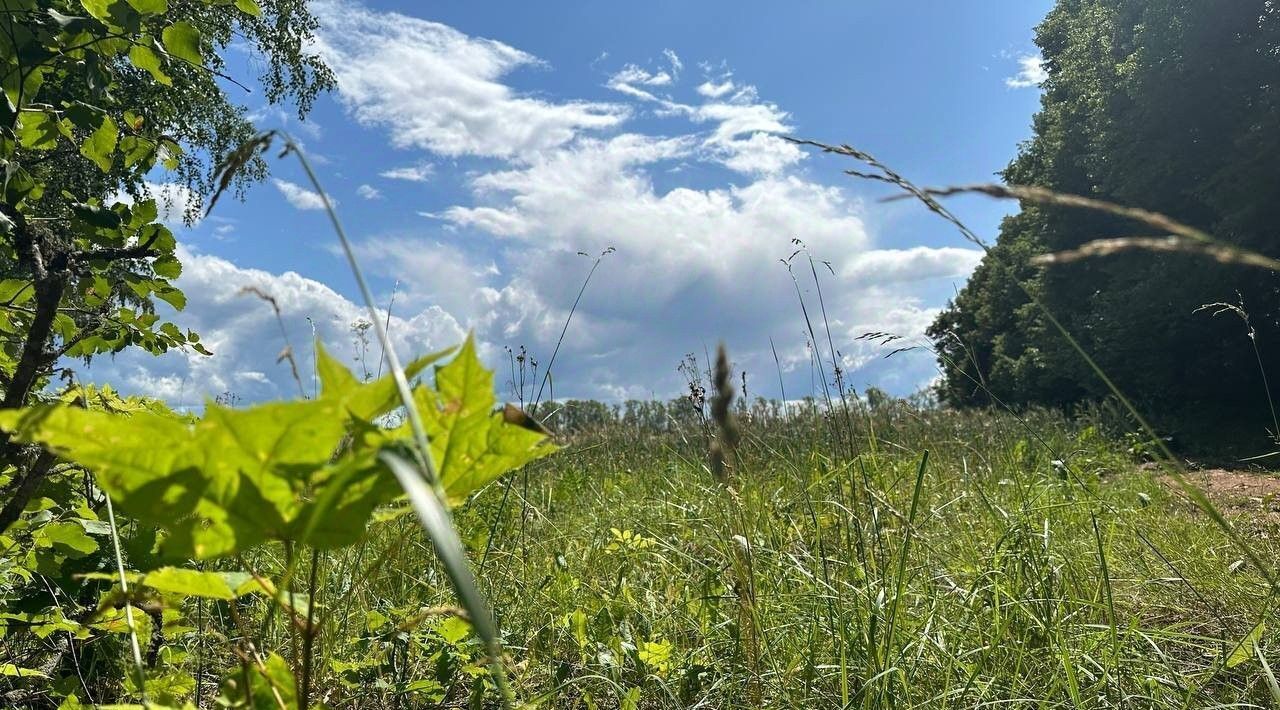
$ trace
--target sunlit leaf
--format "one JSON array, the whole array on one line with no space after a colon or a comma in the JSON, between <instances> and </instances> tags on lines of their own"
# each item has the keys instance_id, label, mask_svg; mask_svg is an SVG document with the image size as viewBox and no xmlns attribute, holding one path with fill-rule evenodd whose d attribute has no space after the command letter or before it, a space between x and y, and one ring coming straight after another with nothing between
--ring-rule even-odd
<instances>
[{"instance_id":1,"label":"sunlit leaf","mask_svg":"<svg viewBox=\"0 0 1280 710\"><path fill-rule=\"evenodd\" d=\"M200 31L189 22L181 21L168 26L163 30L161 38L165 48L171 55L195 65L200 65L202 61L200 46Z\"/></svg>"},{"instance_id":2,"label":"sunlit leaf","mask_svg":"<svg viewBox=\"0 0 1280 710\"><path fill-rule=\"evenodd\" d=\"M165 567L146 574L141 580L141 584L159 591L179 594L187 596L227 600L234 599L237 595L221 573L193 570L174 567Z\"/></svg>"},{"instance_id":3,"label":"sunlit leaf","mask_svg":"<svg viewBox=\"0 0 1280 710\"><path fill-rule=\"evenodd\" d=\"M144 44L134 44L129 51L129 58L132 64L139 69L146 71L158 82L166 86L172 85L172 80L163 70L162 58Z\"/></svg>"},{"instance_id":4,"label":"sunlit leaf","mask_svg":"<svg viewBox=\"0 0 1280 710\"><path fill-rule=\"evenodd\" d=\"M21 122L16 132L20 143L24 147L37 150L46 150L54 148L60 135L57 121L52 114L42 111L23 111L21 115Z\"/></svg>"},{"instance_id":5,"label":"sunlit leaf","mask_svg":"<svg viewBox=\"0 0 1280 710\"><path fill-rule=\"evenodd\" d=\"M249 663L244 671L238 668L228 674L222 684L219 703L232 707L267 708L282 708L292 710L298 706L298 702L294 676L287 662L277 654L272 653L266 657L260 666L256 663Z\"/></svg>"},{"instance_id":6,"label":"sunlit leaf","mask_svg":"<svg viewBox=\"0 0 1280 710\"><path fill-rule=\"evenodd\" d=\"M469 337L456 357L436 372L437 391L420 387L414 394L423 417L440 477L451 504L457 505L485 485L505 473L552 452L554 448L545 444L545 436L538 432L506 423L501 413L494 411L493 376L478 359L473 340ZM407 428L402 428L402 435L407 436Z\"/></svg>"},{"instance_id":7,"label":"sunlit leaf","mask_svg":"<svg viewBox=\"0 0 1280 710\"><path fill-rule=\"evenodd\" d=\"M59 522L42 526L35 532L34 541L37 547L54 547L62 550L71 556L78 557L92 553L98 549L98 543L86 534L85 529L79 524L75 522Z\"/></svg>"},{"instance_id":8,"label":"sunlit leaf","mask_svg":"<svg viewBox=\"0 0 1280 710\"><path fill-rule=\"evenodd\" d=\"M130 5L141 14L148 15L155 15L164 14L168 9L167 0L127 0Z\"/></svg>"},{"instance_id":9,"label":"sunlit leaf","mask_svg":"<svg viewBox=\"0 0 1280 710\"><path fill-rule=\"evenodd\" d=\"M38 670L18 666L13 663L4 663L0 665L0 676L13 677L25 677L47 679L48 675Z\"/></svg>"},{"instance_id":10,"label":"sunlit leaf","mask_svg":"<svg viewBox=\"0 0 1280 710\"><path fill-rule=\"evenodd\" d=\"M113 155L116 147L118 136L118 129L111 117L104 114L98 127L84 142L81 146L81 153L96 164L104 172L110 171L113 161Z\"/></svg>"},{"instance_id":11,"label":"sunlit leaf","mask_svg":"<svg viewBox=\"0 0 1280 710\"><path fill-rule=\"evenodd\" d=\"M1228 668L1233 668L1253 659L1255 647L1261 639L1266 627L1265 622L1259 621L1233 649L1226 659L1224 664Z\"/></svg>"}]
</instances>

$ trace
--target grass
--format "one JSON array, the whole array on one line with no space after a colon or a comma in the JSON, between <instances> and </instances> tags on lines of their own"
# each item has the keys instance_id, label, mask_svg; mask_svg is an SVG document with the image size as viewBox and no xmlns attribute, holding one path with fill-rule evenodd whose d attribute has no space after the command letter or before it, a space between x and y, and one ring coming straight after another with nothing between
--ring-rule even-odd
<instances>
[{"instance_id":1,"label":"grass","mask_svg":"<svg viewBox=\"0 0 1280 710\"><path fill-rule=\"evenodd\" d=\"M815 411L782 419L740 411L741 437L729 485L716 484L705 462L710 429L695 420L678 431L652 432L617 424L578 434L564 452L531 468L527 485L510 487L520 505L500 505L505 489L494 485L458 515L457 523L475 561L488 549L479 577L502 630L516 697L550 707L1150 707L1266 706L1272 701L1263 659L1278 640L1271 623L1242 643L1271 613L1271 590L1207 517L1138 467L1101 425L1036 411L1020 422L1008 415L922 410L898 402L855 418L856 455L845 454L848 436ZM364 575L333 574L321 597L338 607L321 643L337 661L318 675L315 697L335 707L469 703L483 697L483 650L468 637L457 638L449 584L423 534L401 518L380 525L354 559L330 560L330 569L366 569ZM1235 521L1260 557L1277 558L1276 531L1247 519Z\"/></svg>"}]
</instances>

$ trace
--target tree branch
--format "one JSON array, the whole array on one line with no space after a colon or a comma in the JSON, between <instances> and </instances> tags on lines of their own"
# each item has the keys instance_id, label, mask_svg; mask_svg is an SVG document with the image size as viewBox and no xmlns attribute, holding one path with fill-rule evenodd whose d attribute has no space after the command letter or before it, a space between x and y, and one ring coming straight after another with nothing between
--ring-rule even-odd
<instances>
[{"instance_id":1,"label":"tree branch","mask_svg":"<svg viewBox=\"0 0 1280 710\"><path fill-rule=\"evenodd\" d=\"M99 260L104 261L111 261L146 257L155 255L149 250L158 238L158 232L153 232L149 238L143 243L130 247L101 249L97 250L72 252L65 257L69 263L76 263Z\"/></svg>"},{"instance_id":2,"label":"tree branch","mask_svg":"<svg viewBox=\"0 0 1280 710\"><path fill-rule=\"evenodd\" d=\"M6 494L6 500L0 511L0 534L16 521L34 495L40 484L50 473L57 459L53 453L46 450L40 452L23 477L14 483Z\"/></svg>"}]
</instances>

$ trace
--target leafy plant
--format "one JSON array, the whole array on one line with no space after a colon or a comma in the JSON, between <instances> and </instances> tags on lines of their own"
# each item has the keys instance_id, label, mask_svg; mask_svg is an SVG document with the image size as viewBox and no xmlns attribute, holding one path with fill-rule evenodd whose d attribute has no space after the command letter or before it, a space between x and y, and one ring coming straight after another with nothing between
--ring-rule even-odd
<instances>
[{"instance_id":1,"label":"leafy plant","mask_svg":"<svg viewBox=\"0 0 1280 710\"><path fill-rule=\"evenodd\" d=\"M111 412L58 403L0 412L0 427L17 441L37 444L94 473L94 482L135 520L163 529L159 550L163 558L205 560L241 555L266 542L284 542L290 552L284 578L291 576L302 546L325 551L361 540L375 509L401 494L400 485L378 459L381 452L401 449L411 436L406 426L384 429L377 422L400 405L392 375L365 384L318 346L319 396L311 400L268 403L237 411L209 403L200 419L150 411ZM540 433L507 424L495 409L492 375L480 362L469 338L448 363L436 368L434 388L419 383L413 394L431 436L433 456L439 461L440 480L451 504L459 504L490 481L552 451ZM167 593L229 601L251 590L280 596L269 581L249 572L217 573L165 567L134 579L138 586ZM35 549L56 547L71 556L97 549L80 525L70 522L46 525L39 532ZM248 680L230 681L233 687L260 695L278 662L269 656ZM410 378L453 353L446 351L419 358L405 368ZM309 634L312 613L292 605L288 612L307 620Z\"/></svg>"}]
</instances>

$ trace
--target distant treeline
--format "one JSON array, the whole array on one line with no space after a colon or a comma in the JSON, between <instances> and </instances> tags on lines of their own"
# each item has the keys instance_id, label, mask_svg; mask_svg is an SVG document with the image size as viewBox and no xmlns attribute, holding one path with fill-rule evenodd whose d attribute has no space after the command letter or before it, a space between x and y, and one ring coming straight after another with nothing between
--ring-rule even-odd
<instances>
[{"instance_id":1,"label":"distant treeline","mask_svg":"<svg viewBox=\"0 0 1280 710\"><path fill-rule=\"evenodd\" d=\"M621 426L645 433L688 432L709 423L710 411L709 404L694 397L685 396L666 400L630 400L615 403L575 399L546 403L535 409L535 415L559 434L574 434ZM883 413L892 410L921 410L934 404L926 397L917 395L907 398L895 398L872 386L861 396L847 395L844 401L835 401L830 406L822 399L811 397L785 401L759 397L735 400L734 413L746 421L759 423L818 418L830 415L831 411L848 412L855 417L869 410Z\"/></svg>"},{"instance_id":2,"label":"distant treeline","mask_svg":"<svg viewBox=\"0 0 1280 710\"><path fill-rule=\"evenodd\" d=\"M1224 264L1193 254L1132 251L1041 268L1031 263L1033 255L1072 249L1102 237L1163 236L1116 216L1076 209L1025 204L1022 212L1003 221L996 246L928 331L937 344L944 375L937 393L944 403L960 406L992 404L995 398L1012 405L1067 405L1106 396L1106 385L1045 318L1027 294L1036 294L1127 395L1165 426L1204 432L1209 425L1244 424L1251 432L1275 426L1262 375L1280 353L1280 276L1264 269ZM1220 241L1280 258L1280 5L1272 0L1060 0L1036 31L1047 77L1033 135L1002 174L1007 183L1036 185L1157 211L1209 232Z\"/></svg>"}]
</instances>

